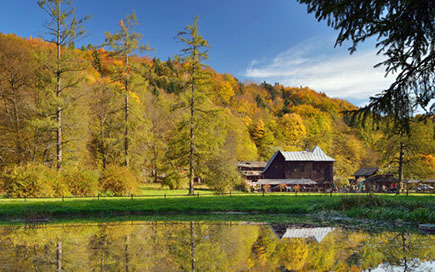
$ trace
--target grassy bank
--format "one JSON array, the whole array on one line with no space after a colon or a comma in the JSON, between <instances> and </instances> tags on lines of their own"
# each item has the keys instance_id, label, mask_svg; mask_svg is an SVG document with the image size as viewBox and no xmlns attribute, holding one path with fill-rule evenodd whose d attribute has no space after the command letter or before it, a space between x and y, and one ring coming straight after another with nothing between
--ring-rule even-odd
<instances>
[{"instance_id":1,"label":"grassy bank","mask_svg":"<svg viewBox=\"0 0 435 272\"><path fill-rule=\"evenodd\" d=\"M54 218L48 221L40 222L34 222L35 227L39 224L47 225L66 224L90 224L107 223L134 222L189 222L193 221L198 222L254 222L262 223L266 222L271 223L277 223L297 225L320 225L318 220L316 220L309 216L299 216L283 214L250 214L212 213L213 214L208 213L188 214L184 213L182 214L163 214L141 215L102 216L73 217L69 218L65 217L59 218ZM20 226L26 223L20 220L0 220L0 226L8 226L15 225ZM324 223L328 226L328 221Z\"/></svg>"},{"instance_id":2,"label":"grassy bank","mask_svg":"<svg viewBox=\"0 0 435 272\"><path fill-rule=\"evenodd\" d=\"M9 199L0 200L0 219L4 220L25 219L89 217L131 215L180 215L229 213L236 217L243 217L247 215L269 215L292 216L321 215L325 217L342 216L359 219L366 219L388 221L399 219L410 222L419 223L435 223L435 198L431 196L408 196L402 195L398 196L388 195L368 196L364 195L350 196L302 195L297 196L286 194L267 194L266 196L251 194L243 195L191 197L147 197L130 199L126 198L80 199L49 199L7 200Z\"/></svg>"}]
</instances>

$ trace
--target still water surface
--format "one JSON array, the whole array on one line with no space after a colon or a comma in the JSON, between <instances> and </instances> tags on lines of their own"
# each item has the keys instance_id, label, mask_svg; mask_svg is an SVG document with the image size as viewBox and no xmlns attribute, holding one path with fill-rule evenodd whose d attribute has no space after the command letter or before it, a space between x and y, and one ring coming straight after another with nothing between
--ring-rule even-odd
<instances>
[{"instance_id":1,"label":"still water surface","mask_svg":"<svg viewBox=\"0 0 435 272\"><path fill-rule=\"evenodd\" d=\"M0 226L0 271L435 271L435 236L398 231L373 233L332 227L323 227L231 222L135 222L79 224L16 226Z\"/></svg>"}]
</instances>

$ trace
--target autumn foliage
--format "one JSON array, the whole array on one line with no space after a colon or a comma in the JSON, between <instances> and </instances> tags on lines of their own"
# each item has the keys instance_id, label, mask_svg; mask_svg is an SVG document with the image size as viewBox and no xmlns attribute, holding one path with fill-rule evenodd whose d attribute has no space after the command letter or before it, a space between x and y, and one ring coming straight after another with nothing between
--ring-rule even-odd
<instances>
[{"instance_id":1,"label":"autumn foliage","mask_svg":"<svg viewBox=\"0 0 435 272\"><path fill-rule=\"evenodd\" d=\"M129 78L129 169L120 167L124 162L124 81L124 60L112 52L90 46L81 48L62 48L73 66L85 67L65 75L65 84L72 81L75 87L64 90L63 131L63 163L65 167L62 180L51 170L56 165L55 132L56 125L53 113L56 106L54 77L48 70L53 59L53 47L38 38L23 39L13 35L0 34L0 170L5 190L11 196L35 196L84 195L107 191L118 195L136 193L138 184L146 182L159 182L175 188L184 186L189 166L188 124L190 95L187 89L189 63L177 57L166 60L132 55L129 59L130 71ZM406 141L405 179L429 178L435 176L434 157L435 152L434 133L434 119L423 122L414 121L411 136L400 140L392 132L387 117L380 124L370 120L363 126L352 122L343 111L357 108L343 99L333 98L305 87L290 87L279 84L241 82L230 74L220 74L208 67L201 70L195 97L195 141L194 172L196 177L225 192L240 181L234 168L227 165L242 160L268 160L276 150L294 151L310 149L317 145L337 161L334 167L337 186L346 185L352 173L361 167L379 167L390 173L397 172L397 142Z\"/></svg>"}]
</instances>

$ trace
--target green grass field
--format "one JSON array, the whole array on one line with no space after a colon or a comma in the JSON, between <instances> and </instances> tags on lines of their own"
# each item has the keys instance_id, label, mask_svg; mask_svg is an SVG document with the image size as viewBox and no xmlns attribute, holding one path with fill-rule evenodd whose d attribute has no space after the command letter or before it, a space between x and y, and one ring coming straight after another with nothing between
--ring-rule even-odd
<instances>
[{"instance_id":1,"label":"green grass field","mask_svg":"<svg viewBox=\"0 0 435 272\"><path fill-rule=\"evenodd\" d=\"M139 191L140 189L140 195L144 195L148 196L153 195L158 196L162 196L165 194L170 196L171 195L187 195L189 191L188 188L170 190L168 186L163 186L160 184L152 183L148 183L140 186ZM196 185L195 188L195 192L199 192L203 194L212 194L215 192L211 190L205 185Z\"/></svg>"},{"instance_id":2,"label":"green grass field","mask_svg":"<svg viewBox=\"0 0 435 272\"><path fill-rule=\"evenodd\" d=\"M326 215L343 216L359 219L366 219L388 221L399 219L410 222L419 223L435 223L435 198L430 195L379 195L373 196L362 195L350 196L319 194L302 194L276 193L263 195L259 193L243 194L236 192L231 195L219 196L213 195L211 191L198 191L200 196L173 196L165 190L159 190L161 196L148 197L121 198L109 197L97 199L93 198L38 199L0 199L0 219L4 220L48 218L70 218L130 215L181 215L231 213L238 212L254 215L264 215L307 216L321 213ZM156 195L154 191L151 195ZM167 197L162 196L166 193Z\"/></svg>"}]
</instances>

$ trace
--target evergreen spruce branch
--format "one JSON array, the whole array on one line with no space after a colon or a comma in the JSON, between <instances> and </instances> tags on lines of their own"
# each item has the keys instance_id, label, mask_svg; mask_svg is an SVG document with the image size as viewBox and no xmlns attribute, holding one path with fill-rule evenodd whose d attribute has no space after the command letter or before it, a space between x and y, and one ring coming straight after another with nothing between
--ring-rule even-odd
<instances>
[{"instance_id":1,"label":"evergreen spruce branch","mask_svg":"<svg viewBox=\"0 0 435 272\"><path fill-rule=\"evenodd\" d=\"M376 38L377 54L385 55L386 59L374 67L385 66L385 76L397 74L390 87L374 98L370 98L370 104L359 111L358 115L362 116L367 115L367 111L374 110L373 114L387 115L391 113L390 107L394 106L393 113L395 125L405 127L408 132L409 126L407 116L411 115L417 106L421 107L424 112L423 118L435 115L435 83L434 79L435 69L435 2L431 0L396 1L390 0L357 0L353 1L341 0L332 1L314 0L299 0L299 2L307 4L308 12L314 13L318 21L325 20L328 25L339 31L336 41L335 46L341 46L347 41L352 41L352 46L348 49L351 54L355 52L358 45L369 38ZM394 99L394 104L386 102L389 99ZM385 99L380 98L385 94Z\"/></svg>"}]
</instances>

